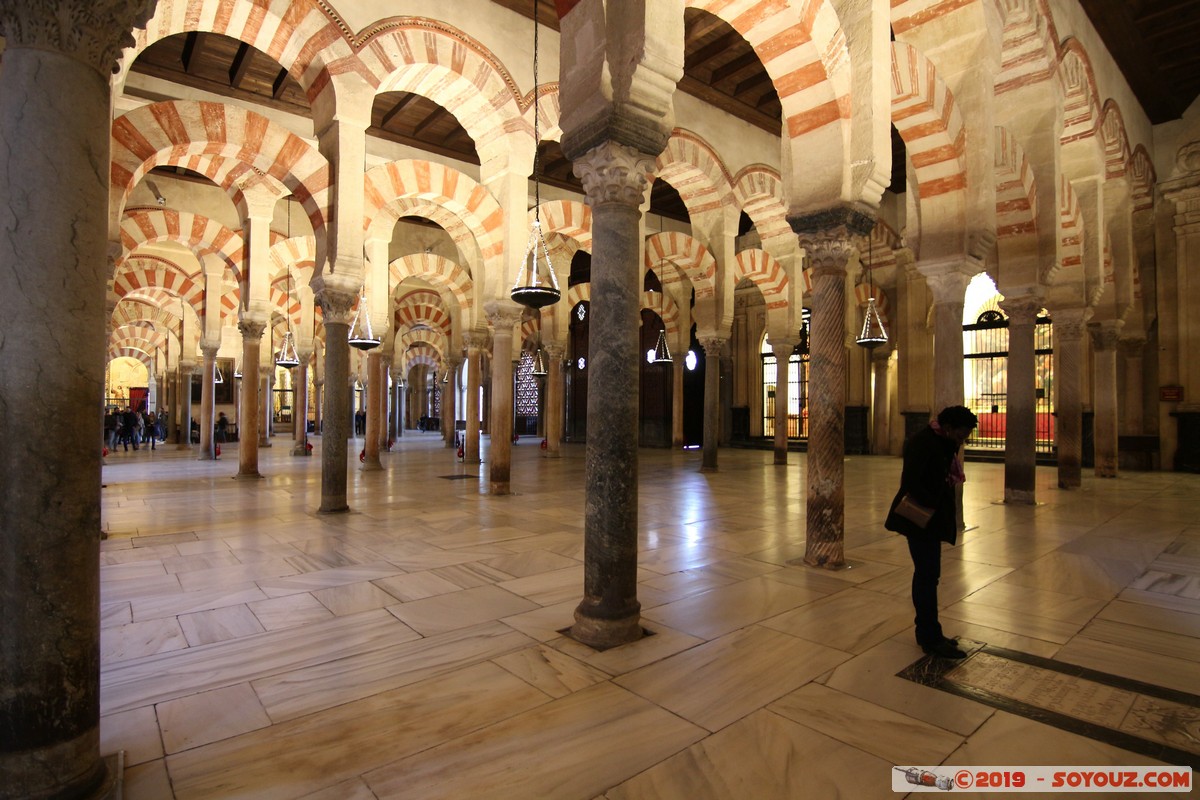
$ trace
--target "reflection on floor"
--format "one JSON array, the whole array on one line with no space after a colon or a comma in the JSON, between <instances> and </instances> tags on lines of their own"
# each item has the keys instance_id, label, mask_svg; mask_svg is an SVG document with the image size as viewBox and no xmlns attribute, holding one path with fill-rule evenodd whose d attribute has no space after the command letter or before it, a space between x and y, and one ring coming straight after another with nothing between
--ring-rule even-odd
<instances>
[{"instance_id":1,"label":"reflection on floor","mask_svg":"<svg viewBox=\"0 0 1200 800\"><path fill-rule=\"evenodd\" d=\"M804 550L805 455L776 467L771 451L721 450L719 472L700 474L700 452L641 451L639 597L650 638L599 654L563 636L582 589L584 449L565 444L561 459L546 459L532 438L513 447L512 496L488 496L486 465L462 465L435 434L405 435L377 472L349 471L350 514L318 515L321 458L293 458L285 438L259 452L264 481L236 481L235 445L216 463L173 450L111 454L104 470L104 522L110 538L102 544L102 745L126 751L126 799L303 798L318 800L416 798L890 798L892 765L1151 765L1155 759L897 676L922 656L912 638L905 542L880 527L901 468L896 457L853 457L846 461L846 570L826 572L787 564ZM1003 506L1003 466L968 463L965 505L970 530L960 546L945 551L941 595L944 627L954 636L1187 693L1200 684L1200 475L1128 473L1113 481L1085 476L1082 490L1058 491L1053 469L1038 468L1038 506Z\"/></svg>"}]
</instances>

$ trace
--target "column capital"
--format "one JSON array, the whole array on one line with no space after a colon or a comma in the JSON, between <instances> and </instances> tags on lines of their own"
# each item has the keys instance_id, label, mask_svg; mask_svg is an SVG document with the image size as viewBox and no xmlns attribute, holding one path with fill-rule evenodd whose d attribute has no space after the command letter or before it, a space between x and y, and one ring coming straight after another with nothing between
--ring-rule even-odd
<instances>
[{"instance_id":1,"label":"column capital","mask_svg":"<svg viewBox=\"0 0 1200 800\"><path fill-rule=\"evenodd\" d=\"M341 287L326 285L315 291L314 299L322 310L323 319L326 324L338 324L349 325L352 321L355 305L359 294L355 291L347 291Z\"/></svg>"},{"instance_id":2,"label":"column capital","mask_svg":"<svg viewBox=\"0 0 1200 800\"><path fill-rule=\"evenodd\" d=\"M266 322L249 316L243 316L238 323L238 329L242 334L244 339L249 338L253 339L262 337L266 329Z\"/></svg>"},{"instance_id":3,"label":"column capital","mask_svg":"<svg viewBox=\"0 0 1200 800\"><path fill-rule=\"evenodd\" d=\"M521 322L523 310L522 306L509 300L500 299L488 300L484 305L485 316L494 329L494 335L505 334L511 335L512 328Z\"/></svg>"},{"instance_id":4,"label":"column capital","mask_svg":"<svg viewBox=\"0 0 1200 800\"><path fill-rule=\"evenodd\" d=\"M705 352L706 356L711 357L719 357L724 346L728 341L728 337L712 334L700 334L698 339Z\"/></svg>"},{"instance_id":5,"label":"column capital","mask_svg":"<svg viewBox=\"0 0 1200 800\"><path fill-rule=\"evenodd\" d=\"M552 361L557 361L561 362L565 355L566 349L563 345L555 343L543 343L543 349L548 357Z\"/></svg>"},{"instance_id":6,"label":"column capital","mask_svg":"<svg viewBox=\"0 0 1200 800\"><path fill-rule=\"evenodd\" d=\"M0 6L0 29L6 40L7 49L26 47L58 51L93 68L106 80L114 71L122 49L136 44L131 31L144 26L153 14L157 0L25 0L19 3L6 3Z\"/></svg>"},{"instance_id":7,"label":"column capital","mask_svg":"<svg viewBox=\"0 0 1200 800\"><path fill-rule=\"evenodd\" d=\"M180 360L178 363L178 369L182 375L190 375L194 373L198 366L194 361L188 360Z\"/></svg>"},{"instance_id":8,"label":"column capital","mask_svg":"<svg viewBox=\"0 0 1200 800\"><path fill-rule=\"evenodd\" d=\"M581 179L587 204L592 207L605 203L618 203L637 208L643 203L647 186L655 166L656 158L631 146L608 141L591 148L572 162L574 173Z\"/></svg>"},{"instance_id":9,"label":"column capital","mask_svg":"<svg viewBox=\"0 0 1200 800\"><path fill-rule=\"evenodd\" d=\"M798 338L788 337L777 338L768 336L768 344L778 357L778 351L782 349L790 355L791 352L799 342Z\"/></svg>"},{"instance_id":10,"label":"column capital","mask_svg":"<svg viewBox=\"0 0 1200 800\"><path fill-rule=\"evenodd\" d=\"M793 232L797 234L802 242L806 239L835 234L840 237L848 240L852 237L869 235L875 226L876 218L869 210L848 205L842 205L833 208L807 213L787 216L787 220Z\"/></svg>"},{"instance_id":11,"label":"column capital","mask_svg":"<svg viewBox=\"0 0 1200 800\"><path fill-rule=\"evenodd\" d=\"M216 357L221 345L220 341L212 341L202 339L199 343L199 347L203 355L208 358Z\"/></svg>"},{"instance_id":12,"label":"column capital","mask_svg":"<svg viewBox=\"0 0 1200 800\"><path fill-rule=\"evenodd\" d=\"M1052 310L1052 322L1055 335L1066 340L1077 340L1081 339L1086 328L1086 324L1093 314L1092 309L1084 307Z\"/></svg>"},{"instance_id":13,"label":"column capital","mask_svg":"<svg viewBox=\"0 0 1200 800\"><path fill-rule=\"evenodd\" d=\"M963 303L967 286L975 275L982 271L982 263L966 255L962 255L940 260L925 260L918 262L917 268L924 277L933 297L935 304L946 303Z\"/></svg>"},{"instance_id":14,"label":"column capital","mask_svg":"<svg viewBox=\"0 0 1200 800\"><path fill-rule=\"evenodd\" d=\"M1010 325L1017 324L1033 325L1036 320L1038 314L1044 306L1044 298L1040 292L1035 290L1031 292L1022 294L1013 293L1005 294L1005 299L999 303L1000 307L1008 315Z\"/></svg>"},{"instance_id":15,"label":"column capital","mask_svg":"<svg viewBox=\"0 0 1200 800\"><path fill-rule=\"evenodd\" d=\"M468 351L475 350L486 349L488 342L488 336L485 332L474 331L470 332L465 332L462 337L464 346Z\"/></svg>"},{"instance_id":16,"label":"column capital","mask_svg":"<svg viewBox=\"0 0 1200 800\"><path fill-rule=\"evenodd\" d=\"M1144 350L1147 343L1147 338L1143 336L1120 337L1118 345L1123 355L1127 358L1139 358L1144 356Z\"/></svg>"},{"instance_id":17,"label":"column capital","mask_svg":"<svg viewBox=\"0 0 1200 800\"><path fill-rule=\"evenodd\" d=\"M1102 321L1088 323L1088 331L1092 339L1093 348L1097 351L1111 351L1117 349L1120 330L1124 323L1120 320L1104 320Z\"/></svg>"},{"instance_id":18,"label":"column capital","mask_svg":"<svg viewBox=\"0 0 1200 800\"><path fill-rule=\"evenodd\" d=\"M804 248L810 263L811 277L815 278L826 275L841 277L846 275L847 264L852 253L856 251L850 232L847 226L810 232L800 236L800 244Z\"/></svg>"}]
</instances>

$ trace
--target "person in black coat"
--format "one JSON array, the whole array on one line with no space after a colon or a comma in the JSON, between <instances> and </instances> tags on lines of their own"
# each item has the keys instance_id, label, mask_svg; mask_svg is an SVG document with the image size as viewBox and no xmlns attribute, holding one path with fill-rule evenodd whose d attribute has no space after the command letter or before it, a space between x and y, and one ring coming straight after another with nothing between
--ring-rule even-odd
<instances>
[{"instance_id":1,"label":"person in black coat","mask_svg":"<svg viewBox=\"0 0 1200 800\"><path fill-rule=\"evenodd\" d=\"M912 583L912 599L915 611L915 632L917 642L927 654L945 658L964 658L966 653L959 648L956 640L944 637L938 617L937 588L940 576L942 541L954 546L957 536L956 488L964 479L958 452L978 423L976 415L963 406L951 406L942 410L935 421L909 438L904 447L900 488L892 502L884 528L906 536L914 568ZM933 513L925 520L922 512Z\"/></svg>"}]
</instances>

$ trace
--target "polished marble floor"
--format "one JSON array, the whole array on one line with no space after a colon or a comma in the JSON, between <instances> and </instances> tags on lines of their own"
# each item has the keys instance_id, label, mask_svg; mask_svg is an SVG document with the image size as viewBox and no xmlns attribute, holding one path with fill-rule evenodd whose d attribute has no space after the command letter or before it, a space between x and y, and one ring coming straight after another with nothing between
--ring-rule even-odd
<instances>
[{"instance_id":1,"label":"polished marble floor","mask_svg":"<svg viewBox=\"0 0 1200 800\"><path fill-rule=\"evenodd\" d=\"M103 489L101 734L104 752L124 749L126 799L303 798L310 800L525 798L633 800L647 798L891 798L892 765L1152 765L1154 759L896 676L922 656L912 638L907 549L880 525L900 474L896 457L850 457L846 465L846 570L824 571L791 564L804 550L805 455L776 467L769 451L723 449L718 473L699 473L699 452L641 451L639 597L648 638L601 654L561 635L581 594L584 447L565 444L561 459L545 459L533 438L513 447L512 496L488 496L486 467L462 465L435 434L409 434L384 456L385 471L349 471L349 514L319 515L320 458L295 458L285 437L260 451L262 481L238 481L235 446L213 463L173 449L110 454ZM1003 506L1003 466L969 463L964 505L970 529L959 546L945 551L940 600L947 633L1181 692L1200 694L1200 475L1126 473L1114 481L1085 476L1082 490L1059 491L1052 468L1038 468L1038 506Z\"/></svg>"}]
</instances>

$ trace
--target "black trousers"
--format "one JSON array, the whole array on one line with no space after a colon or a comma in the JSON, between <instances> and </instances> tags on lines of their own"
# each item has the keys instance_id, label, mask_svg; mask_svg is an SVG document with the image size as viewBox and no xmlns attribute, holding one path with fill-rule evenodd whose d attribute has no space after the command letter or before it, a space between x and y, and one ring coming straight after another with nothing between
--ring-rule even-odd
<instances>
[{"instance_id":1,"label":"black trousers","mask_svg":"<svg viewBox=\"0 0 1200 800\"><path fill-rule=\"evenodd\" d=\"M938 617L937 589L940 577L941 557L941 540L927 536L907 536L909 550L914 566L911 591L915 614L915 633L917 642L923 646L937 643L943 636L942 630Z\"/></svg>"}]
</instances>

